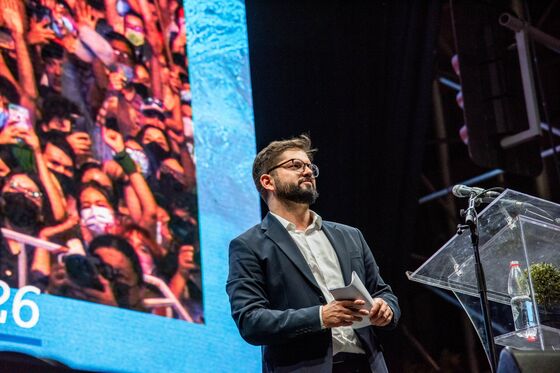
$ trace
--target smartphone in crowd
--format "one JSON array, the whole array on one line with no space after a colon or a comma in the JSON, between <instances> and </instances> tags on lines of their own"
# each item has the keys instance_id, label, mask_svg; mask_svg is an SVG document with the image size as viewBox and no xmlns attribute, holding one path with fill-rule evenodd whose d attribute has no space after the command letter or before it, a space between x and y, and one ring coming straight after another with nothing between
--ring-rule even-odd
<instances>
[{"instance_id":1,"label":"smartphone in crowd","mask_svg":"<svg viewBox=\"0 0 560 373\"><path fill-rule=\"evenodd\" d=\"M31 129L31 124L30 117L28 109L18 105L10 103L8 106L8 123L22 129L27 130Z\"/></svg>"},{"instance_id":2,"label":"smartphone in crowd","mask_svg":"<svg viewBox=\"0 0 560 373\"><path fill-rule=\"evenodd\" d=\"M68 34L70 34L74 33L76 29L72 21L68 18L64 16L57 20L53 20L51 23L51 27L57 37L58 38L62 38Z\"/></svg>"},{"instance_id":3,"label":"smartphone in crowd","mask_svg":"<svg viewBox=\"0 0 560 373\"><path fill-rule=\"evenodd\" d=\"M99 268L100 260L95 257L81 255L79 254L71 254L69 255L65 255L62 259L65 265L66 272L69 278L76 284L81 287L90 288L102 291L104 287L99 279Z\"/></svg>"},{"instance_id":4,"label":"smartphone in crowd","mask_svg":"<svg viewBox=\"0 0 560 373\"><path fill-rule=\"evenodd\" d=\"M117 131L115 132L120 132L120 130L117 119L115 117L111 116L112 117L107 117L105 123L105 127L112 130Z\"/></svg>"}]
</instances>

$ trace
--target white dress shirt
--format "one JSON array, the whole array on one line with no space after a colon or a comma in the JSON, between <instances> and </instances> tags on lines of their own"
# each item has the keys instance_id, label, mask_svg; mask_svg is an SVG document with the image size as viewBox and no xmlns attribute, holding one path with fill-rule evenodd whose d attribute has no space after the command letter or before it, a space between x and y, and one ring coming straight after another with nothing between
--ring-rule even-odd
<instances>
[{"instance_id":1,"label":"white dress shirt","mask_svg":"<svg viewBox=\"0 0 560 373\"><path fill-rule=\"evenodd\" d=\"M334 299L329 290L330 289L347 286L344 282L338 258L334 249L322 229L322 220L319 215L312 211L311 212L313 219L310 225L304 230L296 230L296 225L278 215L271 212L272 215L279 220L295 242L309 266L322 293L328 303L332 302ZM348 326L337 327L332 328L333 348L333 355L339 352L360 353L365 353L352 327ZM320 312L321 323L323 326L322 313L322 306Z\"/></svg>"}]
</instances>

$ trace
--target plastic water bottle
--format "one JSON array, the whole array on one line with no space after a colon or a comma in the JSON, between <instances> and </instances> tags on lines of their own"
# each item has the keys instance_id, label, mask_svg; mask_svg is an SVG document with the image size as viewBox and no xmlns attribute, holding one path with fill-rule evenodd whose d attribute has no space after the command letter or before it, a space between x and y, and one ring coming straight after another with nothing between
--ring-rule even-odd
<instances>
[{"instance_id":1,"label":"plastic water bottle","mask_svg":"<svg viewBox=\"0 0 560 373\"><path fill-rule=\"evenodd\" d=\"M527 278L521 270L518 261L512 261L510 264L510 270L508 280L508 294L512 297L510 302L514 323L516 332L536 325L533 304L530 294L529 282ZM530 332L522 335L518 334L520 336L530 337Z\"/></svg>"}]
</instances>

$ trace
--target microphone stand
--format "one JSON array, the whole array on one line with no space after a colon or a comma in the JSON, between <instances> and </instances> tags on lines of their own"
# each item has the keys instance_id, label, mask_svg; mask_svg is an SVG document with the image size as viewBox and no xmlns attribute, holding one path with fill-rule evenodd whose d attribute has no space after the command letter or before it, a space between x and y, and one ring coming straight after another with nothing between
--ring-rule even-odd
<instances>
[{"instance_id":1,"label":"microphone stand","mask_svg":"<svg viewBox=\"0 0 560 373\"><path fill-rule=\"evenodd\" d=\"M461 211L461 215L465 218L465 225L458 225L458 235L468 228L470 230L471 240L475 261L475 267L478 289L483 317L484 327L488 343L491 372L495 372L497 367L497 358L492 327L487 292L487 287L482 264L480 259L479 246L478 221L477 214L475 207L480 195L474 191L470 193L468 207L466 211Z\"/></svg>"}]
</instances>

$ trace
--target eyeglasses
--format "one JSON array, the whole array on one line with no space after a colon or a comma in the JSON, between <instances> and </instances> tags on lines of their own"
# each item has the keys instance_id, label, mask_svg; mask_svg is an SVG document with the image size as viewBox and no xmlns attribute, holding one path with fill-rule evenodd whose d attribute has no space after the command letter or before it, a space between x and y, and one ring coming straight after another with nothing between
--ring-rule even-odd
<instances>
[{"instance_id":1,"label":"eyeglasses","mask_svg":"<svg viewBox=\"0 0 560 373\"><path fill-rule=\"evenodd\" d=\"M114 49L114 53L117 58L118 61L123 62L127 62L131 61L131 55L128 53L123 51L117 50L119 49Z\"/></svg>"},{"instance_id":2,"label":"eyeglasses","mask_svg":"<svg viewBox=\"0 0 560 373\"><path fill-rule=\"evenodd\" d=\"M19 193L23 193L24 194L32 199L41 199L43 195L41 192L37 191L32 191L23 186L19 184L15 181L11 181L9 185L10 185L10 189L11 188Z\"/></svg>"},{"instance_id":3,"label":"eyeglasses","mask_svg":"<svg viewBox=\"0 0 560 373\"><path fill-rule=\"evenodd\" d=\"M306 166L311 170L313 178L317 178L319 175L319 170L318 166L312 163L306 163L299 159L289 159L271 168L266 172L267 174L276 169L281 167L295 172L303 173Z\"/></svg>"}]
</instances>

